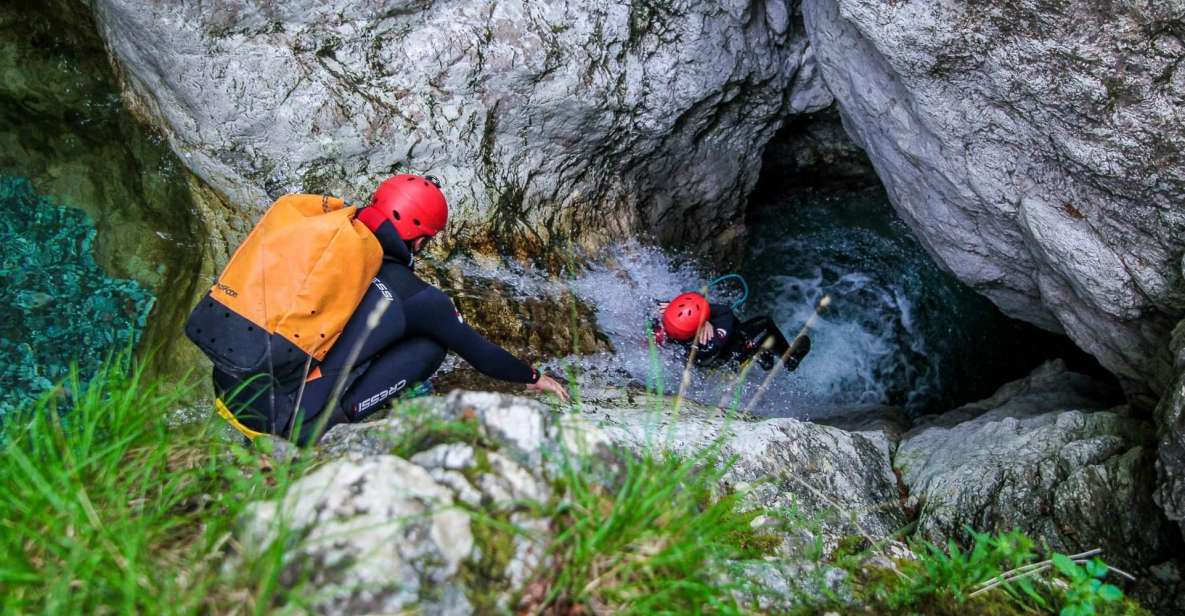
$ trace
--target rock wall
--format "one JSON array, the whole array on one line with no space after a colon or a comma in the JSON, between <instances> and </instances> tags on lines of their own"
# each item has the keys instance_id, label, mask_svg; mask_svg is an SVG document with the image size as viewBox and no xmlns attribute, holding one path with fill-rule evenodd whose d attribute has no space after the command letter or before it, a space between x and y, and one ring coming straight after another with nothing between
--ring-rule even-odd
<instances>
[{"instance_id":1,"label":"rock wall","mask_svg":"<svg viewBox=\"0 0 1185 616\"><path fill-rule=\"evenodd\" d=\"M994 396L936 416L923 417L901 440L893 462L909 494L906 506L917 515L918 534L939 544L950 538L968 542L967 527L986 533L1019 529L1054 550L1069 554L1100 547L1105 561L1137 573L1138 582L1129 589L1143 604L1162 613L1179 613L1185 606L1180 577L1181 536L1154 501L1155 427L1149 420L1132 417L1127 405L1115 406L1116 394L1087 376L1067 371L1063 363L1055 360L1033 372L1029 377L1004 385Z\"/></svg>"},{"instance_id":2,"label":"rock wall","mask_svg":"<svg viewBox=\"0 0 1185 616\"><path fill-rule=\"evenodd\" d=\"M1161 506L1169 519L1177 523L1185 537L1185 321L1181 321L1173 331L1170 346L1174 355L1177 377L1156 408L1155 416L1158 429L1156 502Z\"/></svg>"},{"instance_id":3,"label":"rock wall","mask_svg":"<svg viewBox=\"0 0 1185 616\"><path fill-rule=\"evenodd\" d=\"M1137 568L1165 560L1175 545L1172 531L1152 500L1154 427L1151 422L1126 416L1126 407L1110 407L1114 398L1088 377L1068 372L1059 361L1044 366L1025 379L1007 385L991 398L957 409L920 424L904 435L894 462L910 492L910 505L919 512L919 532L936 543L951 537L965 537L965 526L990 532L1020 528L1059 551L1072 554L1101 546L1109 563Z\"/></svg>"},{"instance_id":4,"label":"rock wall","mask_svg":"<svg viewBox=\"0 0 1185 616\"><path fill-rule=\"evenodd\" d=\"M235 203L258 208L280 193L302 190L366 199L378 180L402 168L441 176L456 213L453 237L493 231L497 237L520 239L512 248L539 247L569 233L586 238L654 232L663 240L723 248L741 229L741 207L759 172L761 148L788 114L819 109L831 103L786 0L579 2L318 1L144 3L131 0L96 0L94 10L134 107L162 128L189 168Z\"/></svg>"},{"instance_id":5,"label":"rock wall","mask_svg":"<svg viewBox=\"0 0 1185 616\"><path fill-rule=\"evenodd\" d=\"M1164 340L1185 307L1185 296L1176 264L1185 246L1185 171L1183 126L1185 103L1185 4L1171 3L1012 0L989 3L943 1L805 0L803 12L812 47L849 132L866 149L899 212L938 261L1010 315L1068 335L1136 390L1162 391L1172 377Z\"/></svg>"}]
</instances>

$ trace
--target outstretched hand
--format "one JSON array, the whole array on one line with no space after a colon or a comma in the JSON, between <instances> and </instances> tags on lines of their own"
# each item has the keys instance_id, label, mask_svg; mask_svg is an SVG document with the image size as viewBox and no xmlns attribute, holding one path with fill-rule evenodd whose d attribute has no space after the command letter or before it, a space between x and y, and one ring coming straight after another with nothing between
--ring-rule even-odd
<instances>
[{"instance_id":1,"label":"outstretched hand","mask_svg":"<svg viewBox=\"0 0 1185 616\"><path fill-rule=\"evenodd\" d=\"M713 339L715 334L713 325L709 321L704 321L700 326L697 335L697 342L701 345L705 345Z\"/></svg>"},{"instance_id":2,"label":"outstretched hand","mask_svg":"<svg viewBox=\"0 0 1185 616\"><path fill-rule=\"evenodd\" d=\"M541 374L536 382L525 386L528 391L547 392L553 393L563 401L566 402L570 399L569 393L565 387L553 378L545 374Z\"/></svg>"}]
</instances>

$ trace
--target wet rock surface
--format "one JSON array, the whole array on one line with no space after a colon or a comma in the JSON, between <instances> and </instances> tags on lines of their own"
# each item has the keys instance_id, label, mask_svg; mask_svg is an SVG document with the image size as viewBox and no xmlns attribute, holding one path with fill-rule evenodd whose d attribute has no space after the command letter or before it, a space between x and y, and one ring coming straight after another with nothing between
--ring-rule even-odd
<instances>
[{"instance_id":1,"label":"wet rock surface","mask_svg":"<svg viewBox=\"0 0 1185 616\"><path fill-rule=\"evenodd\" d=\"M918 531L930 540L942 543L949 537L966 538L965 526L984 531L1003 531L1018 528L1059 551L1071 554L1099 547L1109 563L1142 569L1169 559L1178 544L1174 532L1152 500L1154 427L1150 421L1130 417L1125 406L1112 407L1105 390L1086 377L1066 371L1059 362L1051 362L1025 379L1004 386L994 397L921 422L903 436L894 461L909 494L908 506L918 512Z\"/></svg>"},{"instance_id":2,"label":"wet rock surface","mask_svg":"<svg viewBox=\"0 0 1185 616\"><path fill-rule=\"evenodd\" d=\"M666 240L724 246L738 233L740 208L759 171L760 145L768 140L786 115L823 108L831 103L788 4L780 0L716 2L470 2L374 3L355 0L250 3L230 0L192 5L101 0L93 4L104 37L121 69L132 106L162 128L189 168L235 203L260 208L280 193L299 190L365 198L379 179L402 168L441 176L455 208L454 237L492 230L497 238L516 237L515 250L549 243L552 234L597 237L652 231Z\"/></svg>"},{"instance_id":3,"label":"wet rock surface","mask_svg":"<svg viewBox=\"0 0 1185 616\"><path fill-rule=\"evenodd\" d=\"M848 131L867 152L899 213L936 258L965 282L994 301L1005 313L1066 334L1129 384L1129 390L1163 391L1173 376L1163 342L1185 306L1177 264L1185 238L1185 167L1181 109L1185 108L1185 71L1179 70L1185 49L1180 36L1185 10L1180 3L1010 1L993 3L851 0L805 0L803 8L807 31L827 85L835 95Z\"/></svg>"}]
</instances>

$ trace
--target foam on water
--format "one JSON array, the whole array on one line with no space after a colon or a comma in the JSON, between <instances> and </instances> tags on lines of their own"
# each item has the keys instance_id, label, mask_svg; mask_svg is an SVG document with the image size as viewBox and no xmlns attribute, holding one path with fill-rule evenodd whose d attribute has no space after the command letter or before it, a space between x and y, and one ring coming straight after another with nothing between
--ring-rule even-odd
<instances>
[{"instance_id":1,"label":"foam on water","mask_svg":"<svg viewBox=\"0 0 1185 616\"><path fill-rule=\"evenodd\" d=\"M784 408L766 408L771 412L799 414L805 405L807 414L822 413L837 407L864 404L908 403L924 398L940 385L925 335L920 330L911 291L901 279L912 272L869 268L866 256L863 263L850 263L837 255L871 255L883 260L894 253L892 243L873 234L848 229L845 237L809 233L760 244L751 257L762 264L750 273L756 291L748 310L769 313L789 335L807 321L823 296L831 297L831 305L815 322L811 330L812 352L795 373L787 375L781 398Z\"/></svg>"}]
</instances>

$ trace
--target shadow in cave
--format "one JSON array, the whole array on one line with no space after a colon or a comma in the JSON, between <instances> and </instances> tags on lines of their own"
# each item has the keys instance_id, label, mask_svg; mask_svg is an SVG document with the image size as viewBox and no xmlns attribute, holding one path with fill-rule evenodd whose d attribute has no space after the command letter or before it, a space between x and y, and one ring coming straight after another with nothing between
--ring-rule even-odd
<instances>
[{"instance_id":1,"label":"shadow in cave","mask_svg":"<svg viewBox=\"0 0 1185 616\"><path fill-rule=\"evenodd\" d=\"M940 267L896 214L867 156L847 135L835 108L790 119L766 148L760 180L750 200L747 215L750 239L741 270L754 290L746 312L771 314L787 332L796 331L822 296L831 295L833 302L812 333L812 357L794 377L807 389L829 392L836 402L898 405L913 415L940 412L989 396L1002 384L1023 377L1045 361L1062 358L1071 369L1114 383L1114 378L1066 337L1005 316L990 302Z\"/></svg>"}]
</instances>

